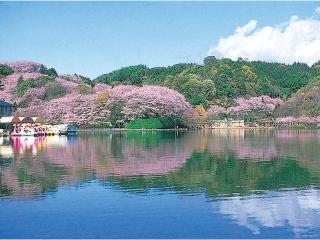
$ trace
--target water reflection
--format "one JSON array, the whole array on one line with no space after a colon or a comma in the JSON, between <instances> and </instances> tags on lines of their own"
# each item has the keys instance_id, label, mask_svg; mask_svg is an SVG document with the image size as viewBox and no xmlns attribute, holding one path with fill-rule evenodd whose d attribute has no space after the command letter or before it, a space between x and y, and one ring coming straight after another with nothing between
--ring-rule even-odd
<instances>
[{"instance_id":1,"label":"water reflection","mask_svg":"<svg viewBox=\"0 0 320 240\"><path fill-rule=\"evenodd\" d=\"M162 175L174 171L182 166L192 151L192 138L182 138L183 133L149 132L145 133L137 132L117 133L105 133L85 134L77 136L52 136L40 138L32 137L2 139L1 152L1 159L6 159L12 163L8 165L1 164L1 190L6 188L5 194L9 188L12 195L23 196L30 196L49 190L46 184L50 184L49 189L53 189L60 184L71 183L79 183L93 178L102 179L106 179L111 176ZM4 195L3 190L0 195Z\"/></svg>"},{"instance_id":2,"label":"water reflection","mask_svg":"<svg viewBox=\"0 0 320 240\"><path fill-rule=\"evenodd\" d=\"M318 232L320 228L320 224L319 220L320 214L320 195L319 191L312 189L309 190L295 191L289 191L281 192L276 194L272 193L265 193L264 197L254 196L243 198L239 197L232 197L224 201L220 201L219 211L220 213L228 216L241 226L247 227L256 235L260 234L261 228L270 227L268 228L283 227L287 225L292 227L295 238L310 238L319 236Z\"/></svg>"},{"instance_id":3,"label":"water reflection","mask_svg":"<svg viewBox=\"0 0 320 240\"><path fill-rule=\"evenodd\" d=\"M149 131L143 132L135 131L121 132L87 133L71 136L32 137L0 138L0 197L5 198L32 199L56 191L62 186L77 186L93 180L101 186L107 186L133 195L143 193L147 197L149 193L165 195L174 193L182 196L197 195L205 195L206 199L221 216L225 216L239 226L249 229L252 234L260 234L266 228L285 227L289 224L296 237L310 237L319 236L320 226L317 221L320 217L320 197L318 189L320 185L320 132L315 130L216 130L179 132L169 131Z\"/></svg>"},{"instance_id":4,"label":"water reflection","mask_svg":"<svg viewBox=\"0 0 320 240\"><path fill-rule=\"evenodd\" d=\"M140 189L157 188L161 189L170 188L187 191L204 191L212 197L223 194L249 193L253 190L270 190L295 187L319 186L320 168L319 158L320 154L320 135L318 131L306 131L278 130L259 131L243 130L229 130L182 132L135 132L86 133L74 136L26 137L0 138L1 174L1 189L10 189L13 195L17 195L19 188L29 185L39 185L40 194L47 187L43 185L49 182L56 186L66 183L77 183L92 179L110 182L131 190L131 184L136 188ZM38 193L30 191L24 194L31 195Z\"/></svg>"}]
</instances>

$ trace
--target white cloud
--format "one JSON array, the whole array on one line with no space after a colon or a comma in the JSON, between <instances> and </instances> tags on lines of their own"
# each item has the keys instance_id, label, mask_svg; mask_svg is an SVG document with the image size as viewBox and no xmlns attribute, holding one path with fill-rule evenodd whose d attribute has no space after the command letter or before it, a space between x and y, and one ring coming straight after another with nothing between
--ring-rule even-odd
<instances>
[{"instance_id":1,"label":"white cloud","mask_svg":"<svg viewBox=\"0 0 320 240\"><path fill-rule=\"evenodd\" d=\"M241 27L237 27L235 31L235 33L240 34L248 34L256 28L257 22L256 20L252 20L250 21L245 25Z\"/></svg>"},{"instance_id":2,"label":"white cloud","mask_svg":"<svg viewBox=\"0 0 320 240\"><path fill-rule=\"evenodd\" d=\"M235 60L239 57L247 58L251 60L259 60L281 62L290 64L294 62L303 62L311 65L319 60L320 60L320 20L317 19L316 14L320 15L320 6L315 11L314 16L306 19L300 19L296 16L292 16L288 22L280 24L276 26L264 26L260 28L257 28L257 20L252 20L243 26L236 28L233 34L227 37L219 39L218 43L209 49L208 54L234 59Z\"/></svg>"}]
</instances>

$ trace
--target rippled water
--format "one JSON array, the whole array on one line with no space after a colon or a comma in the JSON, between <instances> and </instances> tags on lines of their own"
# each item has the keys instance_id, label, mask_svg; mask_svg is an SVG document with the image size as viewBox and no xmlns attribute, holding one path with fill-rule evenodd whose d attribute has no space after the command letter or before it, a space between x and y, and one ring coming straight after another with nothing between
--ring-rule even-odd
<instances>
[{"instance_id":1,"label":"rippled water","mask_svg":"<svg viewBox=\"0 0 320 240\"><path fill-rule=\"evenodd\" d=\"M245 130L220 130L176 132L172 131L156 131L100 132L80 133L75 136L55 136L40 138L0 138L0 238L72 238L199 238L203 237L222 238L304 238L320 238L320 132L316 130Z\"/></svg>"}]
</instances>

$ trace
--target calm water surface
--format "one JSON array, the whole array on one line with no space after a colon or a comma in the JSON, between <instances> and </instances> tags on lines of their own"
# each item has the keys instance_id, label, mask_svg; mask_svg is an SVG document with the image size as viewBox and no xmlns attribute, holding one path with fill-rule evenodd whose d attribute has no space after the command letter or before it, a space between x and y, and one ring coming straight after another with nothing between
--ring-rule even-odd
<instances>
[{"instance_id":1,"label":"calm water surface","mask_svg":"<svg viewBox=\"0 0 320 240\"><path fill-rule=\"evenodd\" d=\"M212 130L179 132L169 131L145 131L80 133L76 136L56 136L41 138L0 138L0 238L181 238L306 238L320 238L320 131L314 130Z\"/></svg>"}]
</instances>

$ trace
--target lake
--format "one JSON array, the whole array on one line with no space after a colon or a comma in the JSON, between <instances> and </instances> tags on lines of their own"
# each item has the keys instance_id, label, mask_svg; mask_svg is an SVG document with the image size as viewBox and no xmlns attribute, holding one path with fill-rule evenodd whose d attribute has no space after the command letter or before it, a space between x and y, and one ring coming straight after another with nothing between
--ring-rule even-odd
<instances>
[{"instance_id":1,"label":"lake","mask_svg":"<svg viewBox=\"0 0 320 240\"><path fill-rule=\"evenodd\" d=\"M320 238L320 130L279 130L275 129L263 130L225 130L173 131L133 131L85 132L70 136L0 138L0 238L209 238Z\"/></svg>"}]
</instances>

